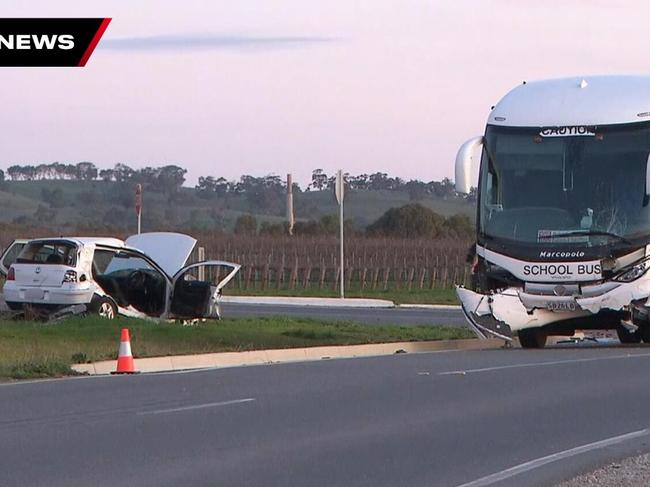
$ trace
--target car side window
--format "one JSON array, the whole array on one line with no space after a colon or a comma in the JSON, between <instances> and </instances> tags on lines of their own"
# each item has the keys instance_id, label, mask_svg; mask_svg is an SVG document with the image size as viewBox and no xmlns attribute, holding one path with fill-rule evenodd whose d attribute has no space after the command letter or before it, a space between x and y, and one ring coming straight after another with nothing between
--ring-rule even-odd
<instances>
[{"instance_id":1,"label":"car side window","mask_svg":"<svg viewBox=\"0 0 650 487\"><path fill-rule=\"evenodd\" d=\"M153 267L143 258L135 254L132 254L128 252L121 251L115 253L105 269L103 274L108 274L116 271L128 269L131 270L153 270Z\"/></svg>"},{"instance_id":2,"label":"car side window","mask_svg":"<svg viewBox=\"0 0 650 487\"><path fill-rule=\"evenodd\" d=\"M93 260L93 275L101 275L105 273L108 266L115 255L115 251L100 249L96 249L94 253Z\"/></svg>"},{"instance_id":3,"label":"car side window","mask_svg":"<svg viewBox=\"0 0 650 487\"><path fill-rule=\"evenodd\" d=\"M232 270L232 268L228 266L216 265L198 265L185 271L182 275L178 277L179 281L201 281L210 283L213 286L218 286L223 279L227 277Z\"/></svg>"}]
</instances>

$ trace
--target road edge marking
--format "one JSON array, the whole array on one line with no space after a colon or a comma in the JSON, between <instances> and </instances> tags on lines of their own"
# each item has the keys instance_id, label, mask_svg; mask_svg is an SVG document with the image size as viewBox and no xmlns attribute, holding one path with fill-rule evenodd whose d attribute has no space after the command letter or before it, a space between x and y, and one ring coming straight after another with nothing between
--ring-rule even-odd
<instances>
[{"instance_id":1,"label":"road edge marking","mask_svg":"<svg viewBox=\"0 0 650 487\"><path fill-rule=\"evenodd\" d=\"M490 367L440 372L436 375L442 376L451 375L464 375L472 373L478 373L519 368L548 366L565 364L590 362L604 360L609 360L650 357L650 353L639 353L635 354L616 355L601 357L594 357L578 359L572 359L552 361L517 364L505 365Z\"/></svg>"},{"instance_id":2,"label":"road edge marking","mask_svg":"<svg viewBox=\"0 0 650 487\"><path fill-rule=\"evenodd\" d=\"M141 411L136 414L138 415L153 415L180 412L203 409L219 407L230 405L252 402L256 400L255 398L243 398L245 399L240 399L225 401L192 405L188 406L174 408L154 410L152 411Z\"/></svg>"},{"instance_id":3,"label":"road edge marking","mask_svg":"<svg viewBox=\"0 0 650 487\"><path fill-rule=\"evenodd\" d=\"M558 452L526 462L475 480L456 486L459 487L482 487L492 485L496 483L513 477L548 464L591 451L614 445L630 440L650 435L650 428L639 430L598 441Z\"/></svg>"}]
</instances>

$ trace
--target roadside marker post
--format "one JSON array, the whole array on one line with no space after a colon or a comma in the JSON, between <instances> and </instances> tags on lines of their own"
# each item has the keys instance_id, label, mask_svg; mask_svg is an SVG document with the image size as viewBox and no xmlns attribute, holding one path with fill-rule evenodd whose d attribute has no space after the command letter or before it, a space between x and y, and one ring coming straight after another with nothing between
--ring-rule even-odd
<instances>
[{"instance_id":1,"label":"roadside marker post","mask_svg":"<svg viewBox=\"0 0 650 487\"><path fill-rule=\"evenodd\" d=\"M135 370L134 362L131 350L129 330L126 328L121 329L121 336L119 349L117 363L117 369L110 374L135 374L139 372Z\"/></svg>"},{"instance_id":2,"label":"roadside marker post","mask_svg":"<svg viewBox=\"0 0 650 487\"><path fill-rule=\"evenodd\" d=\"M340 168L337 173L335 185L335 190L336 198L340 208L339 224L340 228L340 296L343 300L344 296L344 236L343 232L344 222L343 220L344 216L343 210L344 190L344 180L342 172Z\"/></svg>"},{"instance_id":3,"label":"roadside marker post","mask_svg":"<svg viewBox=\"0 0 650 487\"><path fill-rule=\"evenodd\" d=\"M293 230L295 223L294 211L293 198L293 192L292 185L293 187L292 178L292 174L288 173L287 176L287 211L288 231L289 235L293 237Z\"/></svg>"},{"instance_id":4,"label":"roadside marker post","mask_svg":"<svg viewBox=\"0 0 650 487\"><path fill-rule=\"evenodd\" d=\"M142 185L137 183L135 193L135 209L137 216L137 233L140 234L141 232L141 224L142 202Z\"/></svg>"}]
</instances>

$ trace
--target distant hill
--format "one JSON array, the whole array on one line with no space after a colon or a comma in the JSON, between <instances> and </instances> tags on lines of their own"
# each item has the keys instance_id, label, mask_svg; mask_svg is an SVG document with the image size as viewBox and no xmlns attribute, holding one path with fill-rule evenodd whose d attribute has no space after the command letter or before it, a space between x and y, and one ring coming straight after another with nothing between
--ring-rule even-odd
<instances>
[{"instance_id":1,"label":"distant hill","mask_svg":"<svg viewBox=\"0 0 650 487\"><path fill-rule=\"evenodd\" d=\"M130 229L135 227L134 197L135 183L95 180L91 181L51 179L50 180L6 181L0 183L0 223L13 223L60 229L85 227L94 228L108 227ZM230 232L238 215L253 214L259 221L280 222L285 219L285 195L280 191L265 193L206 193L193 188L182 187L173 192L158 190L153 186L145 187L143 198L143 229L150 230L184 228ZM474 220L475 203L457 196L441 198L430 195L414 200L407 190L380 190L359 189L346 191L345 218L352 220L353 226L362 230L390 208L402 206L415 201L444 216L463 214ZM297 220L319 220L323 215L337 214L338 206L331 189L294 192L294 206Z\"/></svg>"}]
</instances>

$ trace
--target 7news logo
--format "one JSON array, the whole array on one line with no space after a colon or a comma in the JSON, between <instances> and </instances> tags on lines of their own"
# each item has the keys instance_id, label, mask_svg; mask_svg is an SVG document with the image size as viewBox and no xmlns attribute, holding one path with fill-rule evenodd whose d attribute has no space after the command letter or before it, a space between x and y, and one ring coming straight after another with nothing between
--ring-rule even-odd
<instances>
[{"instance_id":1,"label":"7news logo","mask_svg":"<svg viewBox=\"0 0 650 487\"><path fill-rule=\"evenodd\" d=\"M85 66L111 20L110 18L0 18L0 67L60 67Z\"/></svg>"},{"instance_id":2,"label":"7news logo","mask_svg":"<svg viewBox=\"0 0 650 487\"><path fill-rule=\"evenodd\" d=\"M57 35L58 34L50 35L20 34L16 35L12 34L0 35L0 50L7 49L11 50L16 49L47 49L51 50L57 48L67 50L74 48L74 36L69 34Z\"/></svg>"}]
</instances>

